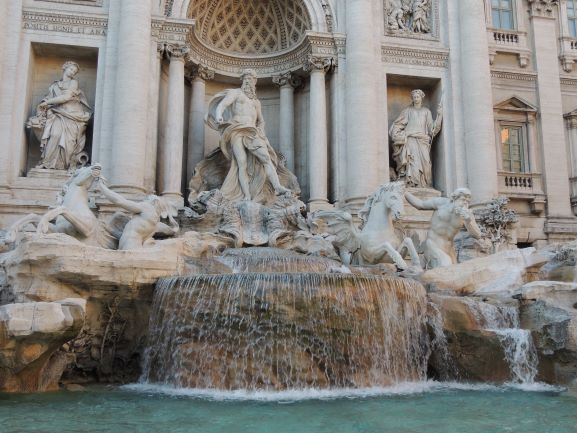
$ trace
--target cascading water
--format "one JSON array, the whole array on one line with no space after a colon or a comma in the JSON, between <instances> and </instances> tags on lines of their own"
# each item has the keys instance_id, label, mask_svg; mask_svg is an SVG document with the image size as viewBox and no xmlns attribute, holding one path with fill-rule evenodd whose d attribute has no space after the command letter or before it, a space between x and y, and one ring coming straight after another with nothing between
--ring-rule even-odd
<instances>
[{"instance_id":1,"label":"cascading water","mask_svg":"<svg viewBox=\"0 0 577 433\"><path fill-rule=\"evenodd\" d=\"M428 324L432 331L433 337L430 344L431 354L440 358L436 364L440 366L438 374L439 374L441 380L447 380L458 375L457 370L449 351L447 338L444 332L443 317L439 308L434 302L428 302Z\"/></svg>"},{"instance_id":2,"label":"cascading water","mask_svg":"<svg viewBox=\"0 0 577 433\"><path fill-rule=\"evenodd\" d=\"M532 339L530 331L524 329L520 329L520 322L517 308L510 306L498 306L469 298L465 301L471 311L486 330L493 332L499 337L500 342L505 354L505 358L509 366L512 382L522 384L529 384L534 383L538 370L538 357Z\"/></svg>"},{"instance_id":3,"label":"cascading water","mask_svg":"<svg viewBox=\"0 0 577 433\"><path fill-rule=\"evenodd\" d=\"M423 287L415 282L392 277L321 273L273 273L249 272L243 273L170 278L159 281L154 299L148 347L146 351L142 380L146 382L188 388L267 390L385 386L404 381L425 380L428 352L426 325L427 300ZM307 256L308 267L324 266Z\"/></svg>"}]
</instances>

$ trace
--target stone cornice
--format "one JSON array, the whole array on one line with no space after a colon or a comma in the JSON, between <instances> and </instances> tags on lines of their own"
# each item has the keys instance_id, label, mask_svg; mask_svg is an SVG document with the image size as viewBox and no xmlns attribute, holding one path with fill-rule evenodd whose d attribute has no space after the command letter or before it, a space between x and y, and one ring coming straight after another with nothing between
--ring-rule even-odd
<instances>
[{"instance_id":1,"label":"stone cornice","mask_svg":"<svg viewBox=\"0 0 577 433\"><path fill-rule=\"evenodd\" d=\"M573 78L563 77L560 78L561 85L568 86L577 86L577 79Z\"/></svg>"},{"instance_id":2,"label":"stone cornice","mask_svg":"<svg viewBox=\"0 0 577 433\"><path fill-rule=\"evenodd\" d=\"M395 46L382 45L381 49L382 61L385 63L389 63L413 65L424 66L439 68L448 68L449 64L449 50L442 50L420 49Z\"/></svg>"},{"instance_id":3,"label":"stone cornice","mask_svg":"<svg viewBox=\"0 0 577 433\"><path fill-rule=\"evenodd\" d=\"M154 18L152 21L152 36L158 39L159 42L170 43L180 43L184 44L188 42L189 34L194 29L195 20L181 19Z\"/></svg>"},{"instance_id":4,"label":"stone cornice","mask_svg":"<svg viewBox=\"0 0 577 433\"><path fill-rule=\"evenodd\" d=\"M535 73L520 72L497 70L491 70L491 77L494 79L503 79L507 80L518 81L535 82L537 79L537 74Z\"/></svg>"},{"instance_id":5,"label":"stone cornice","mask_svg":"<svg viewBox=\"0 0 577 433\"><path fill-rule=\"evenodd\" d=\"M81 15L33 9L25 9L23 13L22 29L26 31L44 31L71 34L78 34L94 36L107 36L108 20L104 15L93 15L83 14Z\"/></svg>"}]
</instances>

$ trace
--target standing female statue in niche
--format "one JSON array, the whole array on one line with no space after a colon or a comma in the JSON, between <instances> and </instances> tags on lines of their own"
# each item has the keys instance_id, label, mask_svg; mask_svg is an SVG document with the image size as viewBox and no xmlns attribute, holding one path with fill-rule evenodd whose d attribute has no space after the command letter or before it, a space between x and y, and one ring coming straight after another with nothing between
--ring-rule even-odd
<instances>
[{"instance_id":1,"label":"standing female statue in niche","mask_svg":"<svg viewBox=\"0 0 577 433\"><path fill-rule=\"evenodd\" d=\"M29 119L27 127L32 128L41 142L42 159L37 167L47 169L70 170L76 169L80 162L80 157L84 149L86 141L86 126L92 114L91 108L88 103L84 94L79 88L78 82L75 77L79 71L79 67L77 63L69 61L62 66L63 74L62 79L52 84L46 96L37 107L37 115Z\"/></svg>"},{"instance_id":2,"label":"standing female statue in niche","mask_svg":"<svg viewBox=\"0 0 577 433\"><path fill-rule=\"evenodd\" d=\"M431 146L433 138L439 133L442 125L442 107L440 103L437 109L437 116L434 121L430 110L423 106L424 92L418 89L411 92L413 102L410 106L403 110L399 117L394 121L389 131L393 144L393 154L399 179L405 181L408 186L427 188L432 186L432 180Z\"/></svg>"}]
</instances>

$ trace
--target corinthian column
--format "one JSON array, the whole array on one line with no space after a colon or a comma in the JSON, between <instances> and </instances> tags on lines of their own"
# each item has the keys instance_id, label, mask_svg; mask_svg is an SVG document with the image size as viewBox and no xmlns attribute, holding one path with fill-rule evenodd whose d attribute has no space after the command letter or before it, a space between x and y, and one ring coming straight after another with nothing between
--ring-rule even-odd
<instances>
[{"instance_id":1,"label":"corinthian column","mask_svg":"<svg viewBox=\"0 0 577 433\"><path fill-rule=\"evenodd\" d=\"M204 121L205 111L206 87L206 81L214 78L214 72L201 65L195 66L192 69L190 77L192 86L189 114L189 128L188 143L187 166L187 181L192 178L196 165L204 158L205 152L205 125Z\"/></svg>"},{"instance_id":2,"label":"corinthian column","mask_svg":"<svg viewBox=\"0 0 577 433\"><path fill-rule=\"evenodd\" d=\"M22 24L22 0L13 0L5 3L2 7L0 22L0 63L0 132L0 179L0 195L10 183L10 179L15 175L19 165L14 161L17 150L17 143L13 139L15 132L13 117L17 88L16 84L18 73L18 63L20 47L20 39Z\"/></svg>"},{"instance_id":3,"label":"corinthian column","mask_svg":"<svg viewBox=\"0 0 577 433\"><path fill-rule=\"evenodd\" d=\"M309 202L309 209L312 211L329 208L328 195L328 151L327 118L325 75L333 65L333 59L316 57L310 56L304 70L310 71L310 97L309 144L308 153L309 189L310 193Z\"/></svg>"},{"instance_id":4,"label":"corinthian column","mask_svg":"<svg viewBox=\"0 0 577 433\"><path fill-rule=\"evenodd\" d=\"M388 158L387 152L379 156L379 145L383 138L378 136L378 121L377 117L379 110L377 95L376 75L380 69L381 61L376 57L375 44L376 44L374 26L373 0L346 0L346 58L346 91L345 95L347 140L346 145L346 182L345 203L354 211L358 210L364 203L365 198L372 193L383 180L388 179L388 161L384 164L379 158ZM379 166L387 167L385 173L379 173Z\"/></svg>"},{"instance_id":5,"label":"corinthian column","mask_svg":"<svg viewBox=\"0 0 577 433\"><path fill-rule=\"evenodd\" d=\"M530 1L533 45L537 75L538 105L540 109L541 141L544 177L547 200L547 217L572 217L570 202L569 179L563 120L563 105L562 101L556 31L557 24L553 12L557 1L532 0Z\"/></svg>"},{"instance_id":6,"label":"corinthian column","mask_svg":"<svg viewBox=\"0 0 577 433\"><path fill-rule=\"evenodd\" d=\"M459 0L458 4L459 8L461 51L460 59L463 101L464 133L466 151L468 186L471 190L474 203L482 203L490 200L498 194L497 167L495 146L494 123L492 93L487 35L483 2L478 0Z\"/></svg>"},{"instance_id":7,"label":"corinthian column","mask_svg":"<svg viewBox=\"0 0 577 433\"><path fill-rule=\"evenodd\" d=\"M301 82L300 78L289 72L281 75L273 76L273 82L280 87L280 114L279 137L279 149L286 160L286 166L293 174L295 169L294 162L294 91L296 87L300 86Z\"/></svg>"},{"instance_id":8,"label":"corinthian column","mask_svg":"<svg viewBox=\"0 0 577 433\"><path fill-rule=\"evenodd\" d=\"M117 41L118 46L115 94L116 105L112 139L112 158L111 183L113 188L130 193L141 193L145 191L144 184L144 172L146 165L146 149L148 126L150 65L151 59L150 53L151 41L151 19L152 0L122 0L121 4L119 32Z\"/></svg>"},{"instance_id":9,"label":"corinthian column","mask_svg":"<svg viewBox=\"0 0 577 433\"><path fill-rule=\"evenodd\" d=\"M185 57L189 50L184 46L167 46L167 53L170 59L168 89L167 115L164 130L164 141L161 151L161 163L160 186L161 195L170 199L178 206L184 206L181 190L182 182L182 176L184 128Z\"/></svg>"}]
</instances>

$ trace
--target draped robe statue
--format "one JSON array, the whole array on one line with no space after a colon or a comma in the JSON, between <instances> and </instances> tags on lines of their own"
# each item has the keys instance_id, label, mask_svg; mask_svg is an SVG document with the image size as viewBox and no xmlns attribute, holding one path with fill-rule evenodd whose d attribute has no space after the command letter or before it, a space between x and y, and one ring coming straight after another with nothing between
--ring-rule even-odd
<instances>
[{"instance_id":1,"label":"draped robe statue","mask_svg":"<svg viewBox=\"0 0 577 433\"><path fill-rule=\"evenodd\" d=\"M41 141L42 160L37 166L41 168L63 170L75 170L81 163L80 158L86 144L86 126L92 114L84 93L79 89L77 80L73 79L79 71L79 66L74 62L66 62L63 66L63 75L62 79L52 84L46 96L39 105L37 109L37 115L29 119L27 126L32 129Z\"/></svg>"},{"instance_id":2,"label":"draped robe statue","mask_svg":"<svg viewBox=\"0 0 577 433\"><path fill-rule=\"evenodd\" d=\"M399 180L404 180L408 186L428 188L432 186L432 165L430 156L432 140L440 131L442 124L442 108L440 104L437 111L437 117L434 121L430 110L422 106L422 102L425 95L421 90L414 90L412 94L413 104L402 111L400 115L393 123L390 129L390 135L393 142L393 157L396 163L396 167Z\"/></svg>"},{"instance_id":3,"label":"draped robe statue","mask_svg":"<svg viewBox=\"0 0 577 433\"><path fill-rule=\"evenodd\" d=\"M286 194L290 194L291 190L281 184L281 179L286 179L290 177L290 173L279 163L277 154L270 144L265 134L260 101L256 97L256 75L252 70L244 71L242 78L243 82L241 89L228 89L214 96L209 105L206 121L211 128L220 132L221 136L219 145L222 153L230 163L230 168L223 184L220 189L224 197L231 201L244 200L253 201L261 203L270 202L271 196Z\"/></svg>"}]
</instances>

